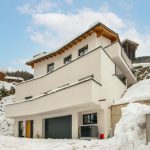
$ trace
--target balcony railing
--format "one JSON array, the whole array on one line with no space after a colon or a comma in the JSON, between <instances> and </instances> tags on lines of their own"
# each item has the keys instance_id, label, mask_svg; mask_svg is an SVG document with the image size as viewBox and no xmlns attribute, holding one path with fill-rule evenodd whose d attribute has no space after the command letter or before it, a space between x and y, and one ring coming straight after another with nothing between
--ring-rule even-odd
<instances>
[{"instance_id":1,"label":"balcony railing","mask_svg":"<svg viewBox=\"0 0 150 150\"><path fill-rule=\"evenodd\" d=\"M85 106L89 104L97 105L95 104L99 103L99 99L104 99L102 90L102 86L95 80L93 78L89 78L72 84L67 86L50 91L49 92L38 96L28 100L25 100L11 104L6 106L6 116L9 117L16 117L23 116L34 115L49 112L61 110L66 109L71 107L71 108L84 105ZM99 91L98 93L96 92Z\"/></svg>"}]
</instances>

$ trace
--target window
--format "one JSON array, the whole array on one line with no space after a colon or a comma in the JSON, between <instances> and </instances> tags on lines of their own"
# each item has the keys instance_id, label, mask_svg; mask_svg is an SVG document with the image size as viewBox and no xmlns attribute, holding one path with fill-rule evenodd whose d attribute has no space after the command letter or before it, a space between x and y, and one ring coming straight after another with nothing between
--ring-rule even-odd
<instances>
[{"instance_id":1,"label":"window","mask_svg":"<svg viewBox=\"0 0 150 150\"><path fill-rule=\"evenodd\" d=\"M28 96L24 98L27 100L33 98L31 97L33 96Z\"/></svg>"},{"instance_id":2,"label":"window","mask_svg":"<svg viewBox=\"0 0 150 150\"><path fill-rule=\"evenodd\" d=\"M83 56L88 50L88 45L84 46L83 48L79 49L79 56Z\"/></svg>"},{"instance_id":3,"label":"window","mask_svg":"<svg viewBox=\"0 0 150 150\"><path fill-rule=\"evenodd\" d=\"M23 121L19 121L18 123L19 125L18 124L19 128L19 137L23 137L24 129L23 125Z\"/></svg>"},{"instance_id":4,"label":"window","mask_svg":"<svg viewBox=\"0 0 150 150\"><path fill-rule=\"evenodd\" d=\"M50 72L54 70L54 63L50 63L52 64L48 64L47 68L47 72Z\"/></svg>"},{"instance_id":5,"label":"window","mask_svg":"<svg viewBox=\"0 0 150 150\"><path fill-rule=\"evenodd\" d=\"M72 55L70 55L64 58L64 64L70 63L72 59Z\"/></svg>"},{"instance_id":6,"label":"window","mask_svg":"<svg viewBox=\"0 0 150 150\"><path fill-rule=\"evenodd\" d=\"M87 114L83 115L83 122L84 126L86 124L97 124L97 113L93 113L91 114Z\"/></svg>"}]
</instances>

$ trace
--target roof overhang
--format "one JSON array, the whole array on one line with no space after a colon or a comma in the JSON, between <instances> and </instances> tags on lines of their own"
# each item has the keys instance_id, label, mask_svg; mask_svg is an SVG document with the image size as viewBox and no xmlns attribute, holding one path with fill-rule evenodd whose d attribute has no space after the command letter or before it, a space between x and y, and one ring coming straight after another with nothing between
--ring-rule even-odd
<instances>
[{"instance_id":1,"label":"roof overhang","mask_svg":"<svg viewBox=\"0 0 150 150\"><path fill-rule=\"evenodd\" d=\"M48 53L42 53L42 54L37 56L30 60L26 62L26 64L31 66L34 67L34 63L40 62L44 60L48 59L52 57L62 53L75 45L83 40L89 36L93 33L96 33L97 35L97 37L103 36L109 39L113 42L117 41L118 39L119 41L119 37L117 33L113 31L109 28L103 24L101 23L97 23L97 24L93 26L89 29L68 43L64 45L64 46L60 48L56 51Z\"/></svg>"}]
</instances>

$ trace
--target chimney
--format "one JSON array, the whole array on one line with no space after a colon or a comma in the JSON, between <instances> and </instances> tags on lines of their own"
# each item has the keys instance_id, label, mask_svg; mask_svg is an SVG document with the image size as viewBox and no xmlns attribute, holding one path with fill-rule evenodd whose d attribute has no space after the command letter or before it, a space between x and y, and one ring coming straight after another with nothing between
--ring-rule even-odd
<instances>
[{"instance_id":1,"label":"chimney","mask_svg":"<svg viewBox=\"0 0 150 150\"><path fill-rule=\"evenodd\" d=\"M122 43L122 47L123 47L126 54L131 61L132 62L134 62L136 57L135 56L136 50L139 44L135 42L128 39L124 40Z\"/></svg>"}]
</instances>

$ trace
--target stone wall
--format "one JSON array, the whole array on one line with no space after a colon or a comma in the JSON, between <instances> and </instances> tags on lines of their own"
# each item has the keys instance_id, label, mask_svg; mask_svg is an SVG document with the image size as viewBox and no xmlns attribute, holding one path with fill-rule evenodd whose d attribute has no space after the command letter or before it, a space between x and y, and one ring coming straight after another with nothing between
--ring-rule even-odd
<instances>
[{"instance_id":1,"label":"stone wall","mask_svg":"<svg viewBox=\"0 0 150 150\"><path fill-rule=\"evenodd\" d=\"M111 126L113 129L114 130L115 129L115 125L119 122L120 119L122 114L121 110L122 108L127 106L128 103L126 103L124 104L112 105L111 108ZM147 104L145 105L150 105L150 100L147 100L143 101L139 101L135 103Z\"/></svg>"}]
</instances>

